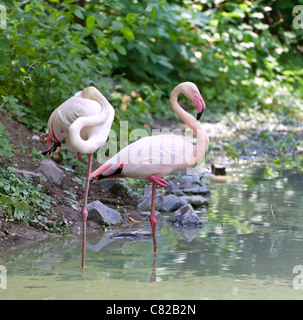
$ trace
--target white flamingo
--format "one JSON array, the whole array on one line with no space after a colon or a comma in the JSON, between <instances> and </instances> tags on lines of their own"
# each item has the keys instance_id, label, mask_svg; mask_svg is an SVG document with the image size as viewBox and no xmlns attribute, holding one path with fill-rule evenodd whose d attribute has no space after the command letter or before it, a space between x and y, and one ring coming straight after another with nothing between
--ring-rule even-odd
<instances>
[{"instance_id":1,"label":"white flamingo","mask_svg":"<svg viewBox=\"0 0 303 320\"><path fill-rule=\"evenodd\" d=\"M48 133L41 135L39 140L43 143L47 143L49 150L43 153L44 155L53 152L58 151L62 144L66 144L70 151L76 152L79 159L82 159L82 154L89 154L88 168L82 209L83 223L82 269L84 267L85 259L86 223L88 213L86 209L89 185L89 176L91 172L93 153L106 142L114 117L115 112L113 108L106 98L94 87L88 87L77 93L54 110L48 121ZM50 146L53 141L53 147Z\"/></svg>"},{"instance_id":2,"label":"white flamingo","mask_svg":"<svg viewBox=\"0 0 303 320\"><path fill-rule=\"evenodd\" d=\"M99 180L109 178L126 178L128 177L142 179L146 179L152 181L152 192L150 221L153 235L154 252L157 253L155 206L155 197L156 185L167 186L168 182L161 178L175 171L183 170L192 167L201 159L208 149L209 140L206 132L199 121L205 108L205 104L198 89L194 83L188 82L184 82L175 87L172 92L170 98L171 107L178 115L193 131L197 139L197 143L195 146L182 136L170 134L145 137L127 146L106 162L90 175L90 179ZM182 93L195 104L197 111L197 118L193 117L180 106L177 100L179 93Z\"/></svg>"}]
</instances>

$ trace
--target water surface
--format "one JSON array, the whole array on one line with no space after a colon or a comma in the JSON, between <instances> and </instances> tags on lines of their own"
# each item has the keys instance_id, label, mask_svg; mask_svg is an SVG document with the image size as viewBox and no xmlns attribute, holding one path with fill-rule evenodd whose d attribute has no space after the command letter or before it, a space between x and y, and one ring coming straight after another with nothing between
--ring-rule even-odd
<instances>
[{"instance_id":1,"label":"water surface","mask_svg":"<svg viewBox=\"0 0 303 320\"><path fill-rule=\"evenodd\" d=\"M199 214L204 224L202 229L180 229L166 224L164 220L158 222L158 256L154 261L152 239L145 239L138 241L128 239L112 240L109 233L97 232L89 236L87 242L86 268L83 273L80 267L81 251L81 235L52 239L36 243L30 242L0 248L0 265L5 266L7 273L7 289L0 289L0 299L185 299L303 299L303 284L297 281L298 271L294 273L293 268L298 265L303 265L303 207L302 203L303 191L303 173L285 171L278 177L273 176L264 168L244 168L239 167L231 171L226 178L215 180L210 178L209 188L212 193L208 210ZM273 220L270 208L272 203L278 226L285 231L280 233ZM141 227L148 230L148 225Z\"/></svg>"}]
</instances>

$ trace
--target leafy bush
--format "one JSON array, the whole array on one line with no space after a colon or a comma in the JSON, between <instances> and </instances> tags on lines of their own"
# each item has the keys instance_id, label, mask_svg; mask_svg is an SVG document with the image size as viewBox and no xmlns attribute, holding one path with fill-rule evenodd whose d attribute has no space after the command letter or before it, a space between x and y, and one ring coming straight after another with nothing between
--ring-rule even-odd
<instances>
[{"instance_id":1,"label":"leafy bush","mask_svg":"<svg viewBox=\"0 0 303 320\"><path fill-rule=\"evenodd\" d=\"M132 126L142 126L147 120L172 114L167 99L172 88L178 83L184 81L193 81L200 87L209 109L208 113L244 110L250 108L267 108L276 112L289 113L293 116L302 116L302 81L303 66L301 49L303 31L292 28L292 9L299 1L269 3L244 1L198 1L192 0L176 1L150 0L134 1L130 0L78 1L73 0L29 1L15 1L5 0L8 10L7 29L0 34L1 53L0 58L0 93L7 109L18 115L23 122L39 131L43 129L52 110L77 91L88 85L96 85L117 109L117 120L127 119Z\"/></svg>"}]
</instances>

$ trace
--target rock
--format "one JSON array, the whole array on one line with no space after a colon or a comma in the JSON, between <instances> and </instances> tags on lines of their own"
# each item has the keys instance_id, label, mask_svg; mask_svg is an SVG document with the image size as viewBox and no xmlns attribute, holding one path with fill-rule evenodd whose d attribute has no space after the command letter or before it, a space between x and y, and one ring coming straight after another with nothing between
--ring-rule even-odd
<instances>
[{"instance_id":1,"label":"rock","mask_svg":"<svg viewBox=\"0 0 303 320\"><path fill-rule=\"evenodd\" d=\"M103 204L102 202L98 201L93 201L87 205L88 217L88 219L90 219L103 225L117 225L122 224L123 220L121 214L116 210L110 208Z\"/></svg>"},{"instance_id":2,"label":"rock","mask_svg":"<svg viewBox=\"0 0 303 320\"><path fill-rule=\"evenodd\" d=\"M41 174L39 173L34 172L26 170L15 169L14 171L16 171L14 172L22 175L25 177L36 178L36 177L39 178L41 177Z\"/></svg>"},{"instance_id":3,"label":"rock","mask_svg":"<svg viewBox=\"0 0 303 320\"><path fill-rule=\"evenodd\" d=\"M42 173L47 179L57 185L60 185L62 182L64 175L63 170L59 169L56 163L51 160L43 160L40 165L40 166L37 171Z\"/></svg>"},{"instance_id":4,"label":"rock","mask_svg":"<svg viewBox=\"0 0 303 320\"><path fill-rule=\"evenodd\" d=\"M202 223L198 216L195 212L190 204L186 204L174 212L172 216L168 218L168 221L176 225L177 226L189 226L194 227L192 226L198 227L202 227Z\"/></svg>"},{"instance_id":5,"label":"rock","mask_svg":"<svg viewBox=\"0 0 303 320\"><path fill-rule=\"evenodd\" d=\"M194 177L187 175L185 175L180 177L176 178L172 181L170 181L170 185L168 188L170 189L171 193L177 196L184 196L189 193L196 194L205 195L203 196L208 196L211 194L207 187L202 184L200 180L197 180L193 178Z\"/></svg>"},{"instance_id":6,"label":"rock","mask_svg":"<svg viewBox=\"0 0 303 320\"><path fill-rule=\"evenodd\" d=\"M226 168L224 166L217 164L212 163L211 166L211 172L215 175L221 175L225 176L226 174Z\"/></svg>"},{"instance_id":7,"label":"rock","mask_svg":"<svg viewBox=\"0 0 303 320\"><path fill-rule=\"evenodd\" d=\"M167 189L170 190L171 193L177 196L182 196L186 194L182 191L180 189L178 184L173 182L174 181L170 181L168 186Z\"/></svg>"},{"instance_id":8,"label":"rock","mask_svg":"<svg viewBox=\"0 0 303 320\"><path fill-rule=\"evenodd\" d=\"M114 195L115 196L119 196L123 199L127 198L131 198L135 196L135 195L131 188L123 183L123 182L117 179L110 179L106 180L102 180L98 182L98 183L105 192L108 192Z\"/></svg>"},{"instance_id":9,"label":"rock","mask_svg":"<svg viewBox=\"0 0 303 320\"><path fill-rule=\"evenodd\" d=\"M40 136L36 135L34 135L30 138L37 141L40 141Z\"/></svg>"},{"instance_id":10,"label":"rock","mask_svg":"<svg viewBox=\"0 0 303 320\"><path fill-rule=\"evenodd\" d=\"M186 200L185 200L175 195L171 194L163 198L162 206L161 210L164 211L172 212L187 204Z\"/></svg>"},{"instance_id":11,"label":"rock","mask_svg":"<svg viewBox=\"0 0 303 320\"><path fill-rule=\"evenodd\" d=\"M177 178L176 177L176 182L177 182L182 185L183 184L188 183L192 181L193 181L193 176L187 175L184 172L184 174Z\"/></svg>"},{"instance_id":12,"label":"rock","mask_svg":"<svg viewBox=\"0 0 303 320\"><path fill-rule=\"evenodd\" d=\"M179 198L187 202L193 206L194 207L207 206L208 204L208 200L205 198L199 195L186 195Z\"/></svg>"},{"instance_id":13,"label":"rock","mask_svg":"<svg viewBox=\"0 0 303 320\"><path fill-rule=\"evenodd\" d=\"M210 196L211 192L206 188L208 187L203 186L201 182L196 180L190 180L185 183L186 184L180 185L180 189L181 189L183 193L199 194L207 196Z\"/></svg>"},{"instance_id":14,"label":"rock","mask_svg":"<svg viewBox=\"0 0 303 320\"><path fill-rule=\"evenodd\" d=\"M193 186L194 187L187 188L183 190L184 193L201 194L201 195L210 196L211 192L205 187Z\"/></svg>"},{"instance_id":15,"label":"rock","mask_svg":"<svg viewBox=\"0 0 303 320\"><path fill-rule=\"evenodd\" d=\"M145 187L144 194L138 201L138 208L144 211L150 211L151 209L151 201L152 191L152 187L153 186L149 185ZM155 203L155 210L160 211L160 210L162 206L163 199L160 193L156 190Z\"/></svg>"}]
</instances>

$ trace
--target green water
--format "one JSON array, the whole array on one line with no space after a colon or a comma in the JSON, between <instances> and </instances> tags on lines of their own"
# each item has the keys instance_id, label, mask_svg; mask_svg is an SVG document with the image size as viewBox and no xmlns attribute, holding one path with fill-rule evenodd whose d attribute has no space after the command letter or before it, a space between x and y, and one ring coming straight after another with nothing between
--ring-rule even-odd
<instances>
[{"instance_id":1,"label":"green water","mask_svg":"<svg viewBox=\"0 0 303 320\"><path fill-rule=\"evenodd\" d=\"M0 280L0 299L172 299L303 299L303 283L297 281L298 271L293 274L293 268L303 263L303 174L295 172L283 172L280 177L268 179L272 174L261 168L248 168L244 170L239 167L233 171L223 180L210 180L209 188L212 193L208 210L200 215L203 219L203 229L189 230L173 228L163 220L158 222L158 254L155 262L153 256L152 240L112 240L109 232L105 233L99 232L89 235L87 243L86 269L83 273L80 267L81 251L81 235L57 238L35 243L25 243L0 248L0 264L6 268L6 290ZM272 203L278 226L286 232L279 232L273 220L270 208ZM148 230L148 224L141 227ZM298 284L294 289L293 280Z\"/></svg>"}]
</instances>

